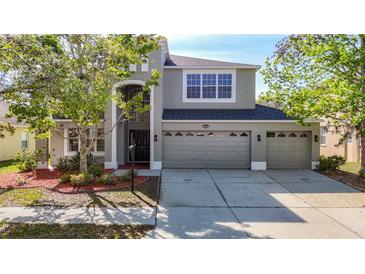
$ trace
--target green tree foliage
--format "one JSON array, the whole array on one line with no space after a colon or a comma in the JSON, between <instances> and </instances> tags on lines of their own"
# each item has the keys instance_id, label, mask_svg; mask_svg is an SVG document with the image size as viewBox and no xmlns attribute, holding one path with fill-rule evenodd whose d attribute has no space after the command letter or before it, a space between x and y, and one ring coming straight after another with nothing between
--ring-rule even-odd
<instances>
[{"instance_id":1,"label":"green tree foliage","mask_svg":"<svg viewBox=\"0 0 365 274\"><path fill-rule=\"evenodd\" d=\"M266 65L262 72L265 82L269 85L269 90L261 99L277 104L290 116L298 118L299 122L304 123L305 118L327 118L335 127L344 129L345 134L355 131L360 135L362 146L362 172L365 172L365 131L365 35L290 35L278 43L272 57L266 60Z\"/></svg>"},{"instance_id":2,"label":"green tree foliage","mask_svg":"<svg viewBox=\"0 0 365 274\"><path fill-rule=\"evenodd\" d=\"M96 136L87 136L88 128L97 126L100 122L100 118L107 108L109 99L116 100L127 118L132 109L142 112L148 110L142 103L143 94L149 92L150 86L158 84L159 72L155 70L151 71L150 78L141 92L126 103L121 96L112 97L110 90L114 83L130 78L133 73L128 71L129 64L137 64L146 61L148 53L158 48L159 37L152 35L0 35L0 93L9 104L9 113L20 121L27 122L30 132L36 132L38 138L47 138L56 126L53 115L70 118L77 127L80 139L80 171L87 172L86 156L92 149L97 138L102 138ZM91 142L86 141L91 137Z\"/></svg>"},{"instance_id":3,"label":"green tree foliage","mask_svg":"<svg viewBox=\"0 0 365 274\"><path fill-rule=\"evenodd\" d=\"M11 134L12 135L14 134L15 130L15 128L8 122L0 122L0 139L5 137L5 132L7 132Z\"/></svg>"}]
</instances>

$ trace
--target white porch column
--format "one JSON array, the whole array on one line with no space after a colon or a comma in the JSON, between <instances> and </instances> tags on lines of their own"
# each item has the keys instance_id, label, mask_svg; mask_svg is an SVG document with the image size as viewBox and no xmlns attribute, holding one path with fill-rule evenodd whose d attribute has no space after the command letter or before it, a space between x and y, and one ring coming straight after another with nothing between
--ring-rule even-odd
<instances>
[{"instance_id":1,"label":"white porch column","mask_svg":"<svg viewBox=\"0 0 365 274\"><path fill-rule=\"evenodd\" d=\"M117 155L117 128L116 124L117 116L117 109L116 102L112 99L111 106L111 125L112 129L111 136L111 161L109 162L104 162L104 164L105 168L110 169L116 169L118 168ZM112 89L112 95L115 96L118 85L114 85Z\"/></svg>"}]
</instances>

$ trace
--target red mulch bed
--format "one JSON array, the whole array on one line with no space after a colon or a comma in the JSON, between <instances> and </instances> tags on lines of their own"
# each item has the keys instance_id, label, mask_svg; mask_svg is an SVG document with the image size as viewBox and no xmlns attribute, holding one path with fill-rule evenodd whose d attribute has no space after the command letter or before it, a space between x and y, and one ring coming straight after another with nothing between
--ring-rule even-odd
<instances>
[{"instance_id":1,"label":"red mulch bed","mask_svg":"<svg viewBox=\"0 0 365 274\"><path fill-rule=\"evenodd\" d=\"M316 171L322 174L349 185L363 192L365 192L365 179L355 174L340 170L330 171L320 171L318 170Z\"/></svg>"},{"instance_id":2,"label":"red mulch bed","mask_svg":"<svg viewBox=\"0 0 365 274\"><path fill-rule=\"evenodd\" d=\"M64 193L72 193L104 191L113 190L117 190L126 188L130 187L130 182L126 182L110 185L106 185L102 184L92 183L86 186L74 187L67 183L63 184L59 184L59 179L64 173L56 170L52 171L45 169L40 169L30 172L23 172L19 173L13 172L12 173L0 174L0 189L13 188L30 188L41 187L46 189L53 190ZM143 176L137 176L135 179L135 184L136 186L144 182L148 178ZM23 178L26 180L26 184L20 186L17 178ZM106 172L110 172L113 170L107 170Z\"/></svg>"}]
</instances>

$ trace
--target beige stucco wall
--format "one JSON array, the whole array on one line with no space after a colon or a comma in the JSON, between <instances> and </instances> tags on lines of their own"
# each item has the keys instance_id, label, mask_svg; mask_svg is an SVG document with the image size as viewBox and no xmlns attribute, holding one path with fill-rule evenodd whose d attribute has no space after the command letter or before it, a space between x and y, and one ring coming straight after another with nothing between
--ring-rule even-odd
<instances>
[{"instance_id":1,"label":"beige stucco wall","mask_svg":"<svg viewBox=\"0 0 365 274\"><path fill-rule=\"evenodd\" d=\"M163 122L163 130L190 130L203 131L230 130L251 131L251 162L266 162L266 131L306 131L311 132L311 162L318 162L320 154L320 143L315 141L315 135L319 136L320 128L319 122L313 123L309 126L303 126L299 125L294 122L230 122L211 122L207 121L203 122ZM209 128L204 130L203 126L204 124L208 124ZM258 141L257 135L261 135L261 142Z\"/></svg>"},{"instance_id":2,"label":"beige stucco wall","mask_svg":"<svg viewBox=\"0 0 365 274\"><path fill-rule=\"evenodd\" d=\"M0 161L12 159L14 159L17 153L22 151L21 150L21 136L22 132L26 132L26 127L16 127L15 131L16 132L12 135L8 133L5 133L5 138L0 139ZM35 143L34 134L29 134L29 143L28 148L31 152L35 150Z\"/></svg>"},{"instance_id":3,"label":"beige stucco wall","mask_svg":"<svg viewBox=\"0 0 365 274\"><path fill-rule=\"evenodd\" d=\"M57 129L56 129L52 131L48 146L49 146L49 151L51 163L53 165L57 165L59 158L67 156L71 156L69 155L65 155L65 147L64 130L67 130L68 128L72 128L75 126L70 122L58 122L57 125ZM46 149L47 144L47 140L37 140L37 149ZM99 159L100 157L100 161L104 162L104 157L99 155L95 156L95 157ZM102 121L99 127L104 127ZM67 138L66 141L67 143Z\"/></svg>"},{"instance_id":4,"label":"beige stucco wall","mask_svg":"<svg viewBox=\"0 0 365 274\"><path fill-rule=\"evenodd\" d=\"M339 144L341 137L342 139L341 133L336 132L333 127L329 127L326 136L326 144L320 144L320 154L326 156L339 155L344 157L349 162L356 162L360 161L360 149L359 140L356 135L357 134L352 134L352 143L347 143L346 140L343 143ZM322 126L326 126L323 123Z\"/></svg>"}]
</instances>

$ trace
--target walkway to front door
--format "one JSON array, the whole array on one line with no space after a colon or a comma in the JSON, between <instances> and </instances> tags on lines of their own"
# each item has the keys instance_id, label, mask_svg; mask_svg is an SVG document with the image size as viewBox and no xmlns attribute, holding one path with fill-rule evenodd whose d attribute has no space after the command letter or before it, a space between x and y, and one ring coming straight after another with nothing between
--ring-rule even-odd
<instances>
[{"instance_id":1,"label":"walkway to front door","mask_svg":"<svg viewBox=\"0 0 365 274\"><path fill-rule=\"evenodd\" d=\"M248 170L182 170L167 169L162 172L161 196L158 209L156 229L148 236L152 238L365 238L365 194L337 181L309 170L274 170L261 172Z\"/></svg>"}]
</instances>

